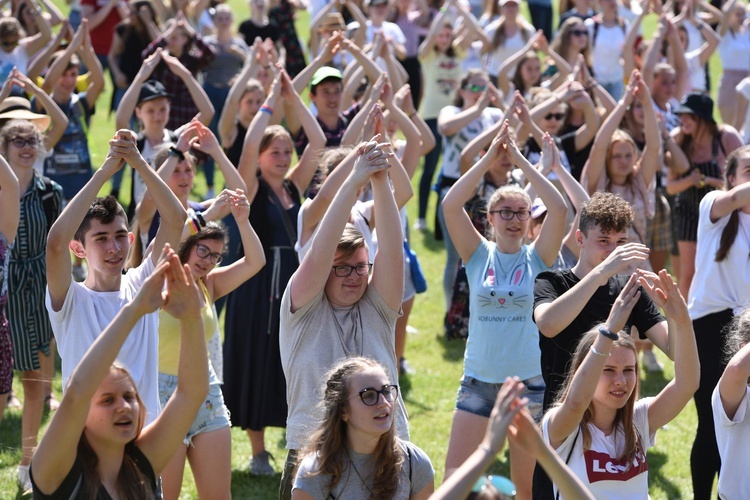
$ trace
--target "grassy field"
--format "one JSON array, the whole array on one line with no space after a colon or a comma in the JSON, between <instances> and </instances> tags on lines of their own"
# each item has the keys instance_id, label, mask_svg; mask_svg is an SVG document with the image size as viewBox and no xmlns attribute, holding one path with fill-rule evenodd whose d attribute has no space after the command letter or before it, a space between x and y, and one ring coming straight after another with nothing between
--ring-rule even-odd
<instances>
[{"instance_id":1,"label":"grassy field","mask_svg":"<svg viewBox=\"0 0 750 500\"><path fill-rule=\"evenodd\" d=\"M440 485L456 391L462 371L463 343L457 341L447 342L442 335L443 302L441 281L444 258L443 242L435 241L430 233L412 233L412 246L418 253L428 280L428 292L417 297L410 323L419 332L409 335L406 355L417 373L401 379L400 383L409 414L412 440L429 454L436 469L436 483ZM692 498L689 465L689 453L696 425L695 411L691 402L678 418L659 432L656 446L649 452L650 480L650 496L655 499ZM233 429L232 485L233 497L242 499L275 499L280 477L260 478L249 476L247 467L251 452L248 439L241 429ZM7 410L0 428L0 498L22 498L16 486L15 478L16 466L20 459L21 412ZM107 94L100 99L99 113L94 116L91 131L90 144L94 165L102 163L108 147L107 142L114 131L114 118L105 113L112 87L108 80ZM268 429L266 441L269 450L276 458L275 469L280 473L285 458L283 429ZM643 374L643 395L654 395L672 378L672 366L667 364L664 374ZM183 485L182 498L198 498L188 466ZM247 5L239 0L230 0L237 22L247 17ZM507 457L502 456L490 469L491 473L508 475ZM308 16L303 12L298 19L298 32L305 40L309 35L307 28ZM196 198L206 192L203 178L200 174L196 179ZM718 58L714 57L711 64L713 76L720 72ZM55 394L62 396L59 373L54 382ZM416 200L407 205L411 219L415 218ZM21 381L17 377L14 386L19 396L23 400ZM645 25L647 34L653 30L655 19L649 19ZM127 176L121 193L129 193L129 176ZM51 416L45 412L43 427L47 425ZM66 12L65 4L57 0L58 5ZM434 197L429 210L434 213ZM109 185L101 192L108 195ZM715 76L714 87L719 82Z\"/></svg>"}]
</instances>

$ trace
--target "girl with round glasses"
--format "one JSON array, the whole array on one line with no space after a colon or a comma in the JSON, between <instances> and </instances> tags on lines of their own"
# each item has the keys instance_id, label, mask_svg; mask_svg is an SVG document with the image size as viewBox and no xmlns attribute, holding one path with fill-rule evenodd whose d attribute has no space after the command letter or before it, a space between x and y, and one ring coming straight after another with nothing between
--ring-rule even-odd
<instances>
[{"instance_id":1,"label":"girl with round glasses","mask_svg":"<svg viewBox=\"0 0 750 500\"><path fill-rule=\"evenodd\" d=\"M218 223L210 222L183 241L177 253L182 264L187 264L201 292L201 314L207 343L218 331L218 316L214 304L215 300L231 292L254 275L266 263L260 241L249 221L250 205L242 190L234 191L225 190L216 198L215 205L229 208L238 226L245 252L242 258L228 266L217 267L227 246L228 237L226 229ZM209 363L209 391L181 445L162 473L162 485L165 498L178 498L181 489L185 460L189 459L199 496L214 496L228 499L231 495L231 438L229 412L224 404L220 381L215 371L222 369ZM179 356L181 342L179 322L162 311L159 316L159 391L161 403L164 407L179 384L178 375Z\"/></svg>"},{"instance_id":2,"label":"girl with round glasses","mask_svg":"<svg viewBox=\"0 0 750 500\"><path fill-rule=\"evenodd\" d=\"M307 449L302 452L292 493L292 500L344 498L351 499L392 498L427 499L434 490L434 472L429 458L419 447L396 436L393 416L399 389L397 385L393 385L384 368L374 360L362 357L352 357L339 362L327 374L321 405L325 414L321 423L309 440Z\"/></svg>"},{"instance_id":3,"label":"girl with round glasses","mask_svg":"<svg viewBox=\"0 0 750 500\"><path fill-rule=\"evenodd\" d=\"M541 373L538 332L532 320L533 288L537 273L550 268L556 260L566 228L566 206L562 196L552 184L522 156L511 135L506 121L484 157L458 180L445 197L442 207L448 231L466 268L470 292L469 336L464 358L464 373L458 393L446 461L446 477L466 460L480 444L499 389L507 377L519 377L525 385L525 395L529 400L529 408L535 418L541 418L542 400L545 386ZM463 208L481 179L493 163L503 161L506 156L519 167L546 205L548 213L536 241L529 245L522 244L529 228L531 201L524 190L515 186L504 186L494 192L488 204L488 220L495 237L490 241L477 231ZM511 478L523 499L531 497L531 479L535 459L511 444ZM543 155L553 155L554 144L549 135L545 135Z\"/></svg>"}]
</instances>

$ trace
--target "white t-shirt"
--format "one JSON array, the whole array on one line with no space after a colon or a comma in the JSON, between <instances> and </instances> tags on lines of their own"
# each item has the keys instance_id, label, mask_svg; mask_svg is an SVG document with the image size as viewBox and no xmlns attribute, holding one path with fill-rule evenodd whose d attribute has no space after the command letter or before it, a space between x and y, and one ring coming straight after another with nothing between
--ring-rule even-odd
<instances>
[{"instance_id":1,"label":"white t-shirt","mask_svg":"<svg viewBox=\"0 0 750 500\"><path fill-rule=\"evenodd\" d=\"M28 39L21 39L21 40L11 53L0 50L0 80L5 81L14 67L17 67L21 73L26 74L30 56L28 53Z\"/></svg>"},{"instance_id":2,"label":"white t-shirt","mask_svg":"<svg viewBox=\"0 0 750 500\"><path fill-rule=\"evenodd\" d=\"M625 24L623 27L616 23L612 26L608 27L600 23L597 24L591 17L583 22L591 34L589 37L593 46L593 70L597 80L604 83L617 82L622 82L624 77L622 56L628 27L627 21L623 20ZM596 30L596 38L593 37Z\"/></svg>"},{"instance_id":3,"label":"white t-shirt","mask_svg":"<svg viewBox=\"0 0 750 500\"><path fill-rule=\"evenodd\" d=\"M750 76L742 80L736 87L736 91L743 96L750 102ZM747 112L745 116L745 121L742 127L741 132L742 137L745 144L750 143L750 112Z\"/></svg>"},{"instance_id":4,"label":"white t-shirt","mask_svg":"<svg viewBox=\"0 0 750 500\"><path fill-rule=\"evenodd\" d=\"M706 80L704 67L700 64L700 50L694 50L696 51L686 52L685 57L689 76L690 86L689 91L696 92L704 92L706 89Z\"/></svg>"},{"instance_id":5,"label":"white t-shirt","mask_svg":"<svg viewBox=\"0 0 750 500\"><path fill-rule=\"evenodd\" d=\"M481 115L461 129L459 132L451 136L443 136L442 176L457 180L461 175L460 168L460 155L469 142L496 123L502 118L503 112L499 108L487 107L482 111ZM441 110L440 117L448 117L461 113L462 109L455 106L447 106Z\"/></svg>"},{"instance_id":6,"label":"white t-shirt","mask_svg":"<svg viewBox=\"0 0 750 500\"><path fill-rule=\"evenodd\" d=\"M723 70L729 70L750 71L750 30L744 27L743 30L733 34L728 30L722 38L718 46L717 50L720 56Z\"/></svg>"},{"instance_id":7,"label":"white t-shirt","mask_svg":"<svg viewBox=\"0 0 750 500\"><path fill-rule=\"evenodd\" d=\"M628 465L625 460L619 459L625 440L621 428L608 436L590 422L588 426L591 436L591 444L589 450L583 451L583 437L578 428L571 433L559 447L555 450L560 457L570 457L567 463L573 474L581 480L595 498L611 500L625 500L648 499L648 465L646 459L646 450L654 445L654 434L650 432L648 418L648 409L654 398L645 398L635 403L634 414L634 423L641 442L641 447L632 463ZM542 429L545 440L549 443L549 418L555 410L546 413L542 421Z\"/></svg>"},{"instance_id":8,"label":"white t-shirt","mask_svg":"<svg viewBox=\"0 0 750 500\"><path fill-rule=\"evenodd\" d=\"M62 362L62 380L64 388L78 363L94 342L124 306L133 300L145 280L155 270L152 258L146 258L138 268L132 269L121 277L120 291L100 292L90 290L81 283L72 282L60 311L54 312L48 289L46 296L46 305ZM145 424L152 422L161 410L159 397L158 376L158 311L140 318L125 341L117 357L117 362L126 367L136 384L138 392L146 407L147 413Z\"/></svg>"},{"instance_id":9,"label":"white t-shirt","mask_svg":"<svg viewBox=\"0 0 750 500\"><path fill-rule=\"evenodd\" d=\"M712 395L712 406L715 425L716 440L724 471L719 477L718 494L721 499L735 499L746 498L750 489L750 474L741 472L746 469L750 456L750 418L746 418L750 412L750 387L746 388L746 392L732 420L727 416L722 405L718 384Z\"/></svg>"},{"instance_id":10,"label":"white t-shirt","mask_svg":"<svg viewBox=\"0 0 750 500\"><path fill-rule=\"evenodd\" d=\"M523 48L534 33L533 28L520 25L514 35L510 37L506 37L505 42L494 49L490 49L487 55L487 70L490 75L497 77L499 69L503 62L512 56ZM485 29L488 38L492 41L502 18L500 18L489 24ZM508 78L512 78L514 70L508 72Z\"/></svg>"},{"instance_id":11,"label":"white t-shirt","mask_svg":"<svg viewBox=\"0 0 750 500\"><path fill-rule=\"evenodd\" d=\"M737 235L726 259L719 263L715 262L715 254L718 249L722 232L729 221L730 214L714 222L710 221L710 211L714 200L724 192L718 190L707 193L699 205L699 220L697 238L696 262L701 264L696 266L688 297L688 306L691 319L695 320L710 314L731 308L736 316L750 301L750 258L748 254L750 247L750 214L739 212L740 222Z\"/></svg>"},{"instance_id":12,"label":"white t-shirt","mask_svg":"<svg viewBox=\"0 0 750 500\"><path fill-rule=\"evenodd\" d=\"M163 138L162 143L153 146L147 138L145 141L141 154L145 161L156 171L161 165L153 165L153 161L160 147L165 144L169 144L172 142L168 130L163 130ZM134 196L137 203L141 202L147 189L145 182L137 171L133 168Z\"/></svg>"}]
</instances>

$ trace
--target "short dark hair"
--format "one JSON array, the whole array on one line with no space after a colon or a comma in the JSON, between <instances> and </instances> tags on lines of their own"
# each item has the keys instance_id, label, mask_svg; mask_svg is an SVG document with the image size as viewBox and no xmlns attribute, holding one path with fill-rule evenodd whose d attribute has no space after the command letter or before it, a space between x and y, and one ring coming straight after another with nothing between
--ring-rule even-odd
<instances>
[{"instance_id":1,"label":"short dark hair","mask_svg":"<svg viewBox=\"0 0 750 500\"><path fill-rule=\"evenodd\" d=\"M633 224L634 216L632 206L620 196L609 192L597 191L583 206L581 210L579 224L579 230L586 236L588 236L588 231L598 225L603 233L617 233L625 231L631 228Z\"/></svg>"},{"instance_id":2,"label":"short dark hair","mask_svg":"<svg viewBox=\"0 0 750 500\"><path fill-rule=\"evenodd\" d=\"M331 76L326 78L325 78L319 82L315 85L310 87L310 94L312 95L316 95L317 87L322 84L332 82L336 82L340 84L343 90L343 82L341 78Z\"/></svg>"},{"instance_id":3,"label":"short dark hair","mask_svg":"<svg viewBox=\"0 0 750 500\"><path fill-rule=\"evenodd\" d=\"M213 240L222 241L223 245L223 249L221 253L225 254L227 250L229 241L229 236L226 227L222 224L217 222L211 221L197 233L189 236L179 247L177 254L182 264L187 263L192 248L202 240Z\"/></svg>"},{"instance_id":4,"label":"short dark hair","mask_svg":"<svg viewBox=\"0 0 750 500\"><path fill-rule=\"evenodd\" d=\"M118 216L123 218L127 227L128 223L128 218L123 208L115 197L110 195L105 197L97 197L91 204L84 218L74 236L74 240L78 241L85 245L85 234L90 229L92 220L97 220L104 224L108 224L114 221Z\"/></svg>"}]
</instances>

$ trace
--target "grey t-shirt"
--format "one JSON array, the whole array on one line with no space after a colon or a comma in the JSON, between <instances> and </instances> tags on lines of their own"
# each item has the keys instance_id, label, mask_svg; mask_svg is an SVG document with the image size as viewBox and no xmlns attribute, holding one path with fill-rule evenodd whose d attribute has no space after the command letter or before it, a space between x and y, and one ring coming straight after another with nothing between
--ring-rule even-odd
<instances>
[{"instance_id":1,"label":"grey t-shirt","mask_svg":"<svg viewBox=\"0 0 750 500\"><path fill-rule=\"evenodd\" d=\"M322 399L326 373L338 360L353 356L364 356L374 359L384 366L391 383L398 384L398 373L395 355L395 323L401 312L390 309L372 285L368 287L363 297L352 307L343 309L333 308L322 290L307 304L292 314L290 292L292 277L282 299L280 318L280 350L282 365L287 383L287 401L289 409L287 421L287 448L297 450L303 448L309 435L316 429L322 419L320 403ZM396 427L398 438L409 440L406 411L400 394L396 410Z\"/></svg>"},{"instance_id":2,"label":"grey t-shirt","mask_svg":"<svg viewBox=\"0 0 750 500\"><path fill-rule=\"evenodd\" d=\"M326 475L309 475L317 469L317 459L312 455L306 456L300 464L292 489L299 489L309 494L316 500L327 500L331 498L353 500L369 500L371 496L370 491L373 487L375 455L362 455L349 449L349 456L357 471L351 467L348 459L344 465L341 478L333 490L329 490L330 477ZM414 444L404 441L400 441L405 456L404 461L399 473L399 484L394 499L407 499L411 496L418 493L434 480L434 471L430 460L426 453Z\"/></svg>"}]
</instances>

